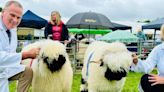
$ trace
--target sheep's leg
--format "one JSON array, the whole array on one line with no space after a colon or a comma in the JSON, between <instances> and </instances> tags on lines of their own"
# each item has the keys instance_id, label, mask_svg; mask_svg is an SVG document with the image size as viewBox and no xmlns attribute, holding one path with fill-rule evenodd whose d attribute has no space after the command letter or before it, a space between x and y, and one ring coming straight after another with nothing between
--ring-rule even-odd
<instances>
[{"instance_id":1,"label":"sheep's leg","mask_svg":"<svg viewBox=\"0 0 164 92\"><path fill-rule=\"evenodd\" d=\"M82 75L80 88L80 92L88 92L87 77L86 74L86 69L84 64L82 71Z\"/></svg>"},{"instance_id":2,"label":"sheep's leg","mask_svg":"<svg viewBox=\"0 0 164 92\"><path fill-rule=\"evenodd\" d=\"M84 79L85 78L81 78L81 79L80 92L88 92L87 83Z\"/></svg>"}]
</instances>

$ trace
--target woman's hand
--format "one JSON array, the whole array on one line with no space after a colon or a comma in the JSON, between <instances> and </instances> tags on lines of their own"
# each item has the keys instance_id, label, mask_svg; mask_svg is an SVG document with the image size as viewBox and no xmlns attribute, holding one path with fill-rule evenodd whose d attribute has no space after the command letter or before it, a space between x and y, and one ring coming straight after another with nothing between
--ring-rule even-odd
<instances>
[{"instance_id":1,"label":"woman's hand","mask_svg":"<svg viewBox=\"0 0 164 92\"><path fill-rule=\"evenodd\" d=\"M153 86L159 84L164 84L164 77L158 76L159 75L150 74L149 78L148 76L149 82L153 83L150 85Z\"/></svg>"},{"instance_id":2,"label":"woman's hand","mask_svg":"<svg viewBox=\"0 0 164 92\"><path fill-rule=\"evenodd\" d=\"M134 52L132 55L133 59L133 63L136 65L138 62L138 57Z\"/></svg>"}]
</instances>

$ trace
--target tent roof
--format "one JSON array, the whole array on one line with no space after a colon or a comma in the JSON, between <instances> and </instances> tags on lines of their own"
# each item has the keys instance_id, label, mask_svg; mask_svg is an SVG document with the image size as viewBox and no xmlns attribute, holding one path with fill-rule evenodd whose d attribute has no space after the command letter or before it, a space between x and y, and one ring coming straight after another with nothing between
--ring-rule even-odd
<instances>
[{"instance_id":1,"label":"tent roof","mask_svg":"<svg viewBox=\"0 0 164 92\"><path fill-rule=\"evenodd\" d=\"M112 22L112 23L114 27L114 28L111 29L114 30L119 30L117 29L121 30L125 30L133 28L130 26L120 24Z\"/></svg>"},{"instance_id":2,"label":"tent roof","mask_svg":"<svg viewBox=\"0 0 164 92\"><path fill-rule=\"evenodd\" d=\"M20 25L19 23L19 27L26 27L40 29L44 27L45 27L45 26L47 22L48 21L35 14L29 10L26 12L25 12L23 16Z\"/></svg>"},{"instance_id":3,"label":"tent roof","mask_svg":"<svg viewBox=\"0 0 164 92\"><path fill-rule=\"evenodd\" d=\"M160 19L155 20L147 24L142 26L142 29L154 29L159 30L162 24L164 24L164 18L160 18Z\"/></svg>"},{"instance_id":4,"label":"tent roof","mask_svg":"<svg viewBox=\"0 0 164 92\"><path fill-rule=\"evenodd\" d=\"M131 33L127 31L117 30L118 31L114 31L105 35L98 40L100 40L110 42L118 41L123 42L137 42L138 41L138 37L137 37Z\"/></svg>"}]
</instances>

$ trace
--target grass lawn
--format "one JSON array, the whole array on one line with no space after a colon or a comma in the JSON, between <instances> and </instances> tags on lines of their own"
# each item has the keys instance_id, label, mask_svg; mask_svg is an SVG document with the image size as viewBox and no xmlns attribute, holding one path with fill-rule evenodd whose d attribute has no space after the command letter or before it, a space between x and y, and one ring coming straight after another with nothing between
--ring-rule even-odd
<instances>
[{"instance_id":1,"label":"grass lawn","mask_svg":"<svg viewBox=\"0 0 164 92\"><path fill-rule=\"evenodd\" d=\"M138 92L138 86L140 79L140 77L143 75L140 73L136 73L130 72L128 75L123 89L122 92ZM73 79L72 92L79 92L81 77L81 75L79 74L75 74ZM15 92L16 88L16 82L11 82L10 85L10 92Z\"/></svg>"}]
</instances>

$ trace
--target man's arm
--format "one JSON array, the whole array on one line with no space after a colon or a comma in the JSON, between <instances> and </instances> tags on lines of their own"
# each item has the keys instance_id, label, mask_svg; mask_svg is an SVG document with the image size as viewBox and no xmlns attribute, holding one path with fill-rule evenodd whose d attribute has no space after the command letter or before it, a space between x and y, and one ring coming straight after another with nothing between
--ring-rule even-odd
<instances>
[{"instance_id":1,"label":"man's arm","mask_svg":"<svg viewBox=\"0 0 164 92\"><path fill-rule=\"evenodd\" d=\"M33 59L39 54L40 48L34 48L30 50L25 52L22 52L22 60L29 58L32 58Z\"/></svg>"}]
</instances>

